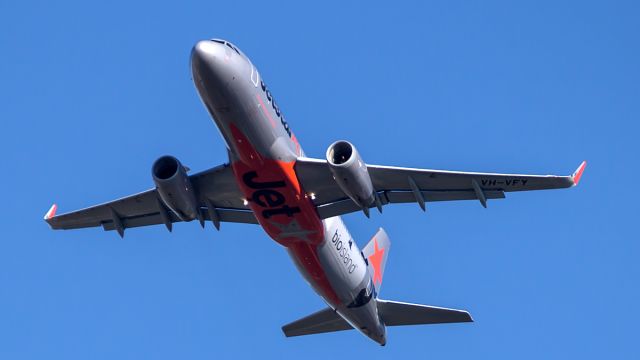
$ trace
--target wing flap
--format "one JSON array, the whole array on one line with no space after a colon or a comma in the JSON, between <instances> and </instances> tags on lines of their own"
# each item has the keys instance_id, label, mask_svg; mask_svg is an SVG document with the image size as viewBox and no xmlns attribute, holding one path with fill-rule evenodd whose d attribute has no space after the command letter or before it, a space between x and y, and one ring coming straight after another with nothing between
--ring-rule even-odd
<instances>
[{"instance_id":1,"label":"wing flap","mask_svg":"<svg viewBox=\"0 0 640 360\"><path fill-rule=\"evenodd\" d=\"M216 212L218 213L219 221L226 222L252 224L258 224L258 222L251 210L230 209L216 208ZM134 217L120 219L124 228L132 228L153 225L165 224L159 211L155 213ZM117 230L113 220L109 220L101 223L104 230L108 231ZM182 222L176 215L171 212L168 212L171 223ZM201 210L202 218L207 221L211 221L208 214L208 210L206 208Z\"/></svg>"},{"instance_id":2,"label":"wing flap","mask_svg":"<svg viewBox=\"0 0 640 360\"><path fill-rule=\"evenodd\" d=\"M346 197L329 203L318 205L317 207L320 218L324 219L363 210L349 198ZM466 190L462 191L421 191L426 202L466 200L477 200L477 196L473 190ZM416 202L415 195L410 191L380 191L378 194L382 206L396 203L412 203ZM486 199L503 199L505 196L504 191L490 190L485 192ZM371 204L371 208L375 208L375 204Z\"/></svg>"},{"instance_id":3,"label":"wing flap","mask_svg":"<svg viewBox=\"0 0 640 360\"><path fill-rule=\"evenodd\" d=\"M444 190L440 191L421 191L426 202L450 201L461 200L477 200L477 196L473 190ZM386 191L384 193L389 203L411 203L415 202L415 195L410 191ZM490 190L485 192L486 199L500 199L505 198L504 192L499 190Z\"/></svg>"}]
</instances>

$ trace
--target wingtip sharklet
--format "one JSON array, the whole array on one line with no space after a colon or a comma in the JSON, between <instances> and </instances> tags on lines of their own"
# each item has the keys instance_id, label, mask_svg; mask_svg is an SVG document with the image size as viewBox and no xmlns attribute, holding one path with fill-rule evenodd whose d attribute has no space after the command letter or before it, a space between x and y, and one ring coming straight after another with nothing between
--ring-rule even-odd
<instances>
[{"instance_id":1,"label":"wingtip sharklet","mask_svg":"<svg viewBox=\"0 0 640 360\"><path fill-rule=\"evenodd\" d=\"M57 204L54 203L51 207L46 213L44 217L44 220L47 221L54 217L57 210Z\"/></svg>"},{"instance_id":2,"label":"wingtip sharklet","mask_svg":"<svg viewBox=\"0 0 640 360\"><path fill-rule=\"evenodd\" d=\"M578 185L584 171L586 167L587 163L586 161L583 161L580 165L572 175L571 177L575 186L577 186Z\"/></svg>"}]
</instances>

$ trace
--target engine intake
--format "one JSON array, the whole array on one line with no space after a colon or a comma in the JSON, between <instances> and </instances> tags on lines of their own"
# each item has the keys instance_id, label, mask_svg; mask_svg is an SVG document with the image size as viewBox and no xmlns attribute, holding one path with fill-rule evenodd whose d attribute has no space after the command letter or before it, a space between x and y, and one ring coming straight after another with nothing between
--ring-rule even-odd
<instances>
[{"instance_id":1,"label":"engine intake","mask_svg":"<svg viewBox=\"0 0 640 360\"><path fill-rule=\"evenodd\" d=\"M178 160L172 156L162 156L153 163L152 170L152 176L159 195L164 204L170 209L183 221L190 221L196 218L199 214L198 204L193 187L187 174L186 170Z\"/></svg>"},{"instance_id":2,"label":"engine intake","mask_svg":"<svg viewBox=\"0 0 640 360\"><path fill-rule=\"evenodd\" d=\"M374 203L375 199L374 190L366 165L353 145L347 141L341 140L330 145L327 151L326 156L330 170L339 187L357 204L364 209L368 209L370 205Z\"/></svg>"}]
</instances>

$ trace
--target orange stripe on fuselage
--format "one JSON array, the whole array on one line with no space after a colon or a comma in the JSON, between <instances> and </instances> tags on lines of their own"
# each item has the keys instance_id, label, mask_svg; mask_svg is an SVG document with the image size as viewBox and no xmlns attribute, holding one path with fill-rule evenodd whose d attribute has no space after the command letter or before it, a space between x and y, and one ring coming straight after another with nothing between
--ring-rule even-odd
<instances>
[{"instance_id":1,"label":"orange stripe on fuselage","mask_svg":"<svg viewBox=\"0 0 640 360\"><path fill-rule=\"evenodd\" d=\"M298 180L294 167L295 161L288 162L264 158L255 149L244 134L235 126L231 123L230 128L233 136L240 161L235 161L231 164L239 186L260 224L270 237L290 250L304 270L310 275L314 282L313 286L320 291L327 300L337 305L340 300L329 282L318 258L316 248L324 239L324 226L318 215L314 204L306 196Z\"/></svg>"}]
</instances>

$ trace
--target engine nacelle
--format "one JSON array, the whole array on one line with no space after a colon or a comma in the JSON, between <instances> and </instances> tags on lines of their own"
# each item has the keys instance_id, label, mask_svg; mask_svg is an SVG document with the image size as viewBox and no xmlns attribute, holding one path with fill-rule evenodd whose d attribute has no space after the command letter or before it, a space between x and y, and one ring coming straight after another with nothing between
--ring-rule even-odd
<instances>
[{"instance_id":1,"label":"engine nacelle","mask_svg":"<svg viewBox=\"0 0 640 360\"><path fill-rule=\"evenodd\" d=\"M165 205L175 213L182 221L190 221L196 218L199 214L198 203L195 196L194 189L186 172L186 170L178 160L172 156L163 156L156 160L152 167L152 175L157 191Z\"/></svg>"},{"instance_id":2,"label":"engine nacelle","mask_svg":"<svg viewBox=\"0 0 640 360\"><path fill-rule=\"evenodd\" d=\"M361 158L355 147L351 143L342 140L336 142L329 146L326 155L330 170L335 180L339 186L353 201L364 209L368 209L371 204L375 201L373 185L365 163Z\"/></svg>"}]
</instances>

